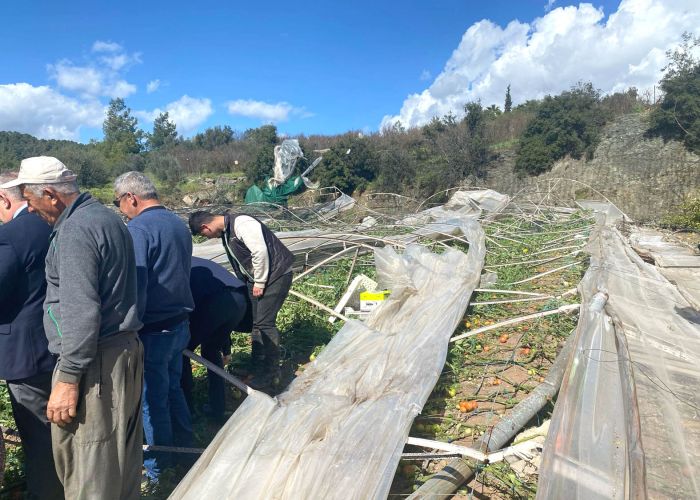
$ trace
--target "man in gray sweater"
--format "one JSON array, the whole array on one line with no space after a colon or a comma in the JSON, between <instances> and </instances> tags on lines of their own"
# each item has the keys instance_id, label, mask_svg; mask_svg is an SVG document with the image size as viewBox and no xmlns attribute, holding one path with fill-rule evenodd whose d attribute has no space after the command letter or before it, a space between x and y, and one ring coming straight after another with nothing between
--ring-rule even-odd
<instances>
[{"instance_id":1,"label":"man in gray sweater","mask_svg":"<svg viewBox=\"0 0 700 500\"><path fill-rule=\"evenodd\" d=\"M50 349L58 358L47 408L47 416L51 424L53 453L59 478L63 484L66 498L135 499L140 497L142 450L141 396L143 372L143 348L136 333L142 325L137 314L136 268L132 241L126 228L118 216L86 193L79 193L75 174L53 157L33 157L22 162L18 178L2 187L19 186L31 210L53 226L46 262L47 291L44 306L44 326Z\"/></svg>"}]
</instances>

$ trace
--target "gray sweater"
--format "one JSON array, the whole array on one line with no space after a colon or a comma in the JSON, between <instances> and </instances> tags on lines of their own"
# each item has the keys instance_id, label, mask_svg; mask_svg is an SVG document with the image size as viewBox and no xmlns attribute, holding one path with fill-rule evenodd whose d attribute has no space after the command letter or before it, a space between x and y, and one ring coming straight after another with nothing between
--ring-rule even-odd
<instances>
[{"instance_id":1,"label":"gray sweater","mask_svg":"<svg viewBox=\"0 0 700 500\"><path fill-rule=\"evenodd\" d=\"M44 325L51 352L59 356L57 380L77 384L90 363L95 359L100 339L124 331L136 331L142 326L137 313L136 268L132 241L126 227L117 215L86 193L82 193L59 217L52 232L46 262L47 293L44 305Z\"/></svg>"}]
</instances>

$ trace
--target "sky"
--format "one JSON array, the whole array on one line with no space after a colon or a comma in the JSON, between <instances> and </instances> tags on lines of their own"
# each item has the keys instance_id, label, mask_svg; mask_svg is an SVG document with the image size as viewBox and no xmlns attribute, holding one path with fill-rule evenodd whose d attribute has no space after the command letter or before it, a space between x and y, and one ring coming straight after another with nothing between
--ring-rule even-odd
<instances>
[{"instance_id":1,"label":"sky","mask_svg":"<svg viewBox=\"0 0 700 500\"><path fill-rule=\"evenodd\" d=\"M678 45L684 31L700 33L700 6L696 0L605 0L582 3L559 0L355 0L351 2L301 1L297 2L147 1L74 0L70 2L14 0L3 3L0 56L0 130L19 131L43 138L69 139L85 142L102 137L101 127L110 98L123 97L146 132L159 112L167 111L185 138L216 125L228 125L239 132L273 122L282 135L338 134L348 131L374 132L399 121L405 126L419 126L448 112L460 116L465 103L475 100L502 107L506 88L510 84L513 104L561 92L581 81L590 81L605 94L633 87L649 91L660 79L668 50Z\"/></svg>"}]
</instances>

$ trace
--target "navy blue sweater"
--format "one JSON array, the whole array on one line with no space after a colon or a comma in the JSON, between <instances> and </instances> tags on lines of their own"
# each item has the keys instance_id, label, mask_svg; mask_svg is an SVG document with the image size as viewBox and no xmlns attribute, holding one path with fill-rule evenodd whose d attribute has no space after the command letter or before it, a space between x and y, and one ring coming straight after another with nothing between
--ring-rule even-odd
<instances>
[{"instance_id":1,"label":"navy blue sweater","mask_svg":"<svg viewBox=\"0 0 700 500\"><path fill-rule=\"evenodd\" d=\"M189 312L193 311L194 305L189 283L192 247L191 236L183 221L170 211L161 206L155 206L146 209L128 223L128 228L133 240L136 260L138 288L138 307L139 317L144 324L141 332L151 332L170 328L180 321L186 319Z\"/></svg>"}]
</instances>

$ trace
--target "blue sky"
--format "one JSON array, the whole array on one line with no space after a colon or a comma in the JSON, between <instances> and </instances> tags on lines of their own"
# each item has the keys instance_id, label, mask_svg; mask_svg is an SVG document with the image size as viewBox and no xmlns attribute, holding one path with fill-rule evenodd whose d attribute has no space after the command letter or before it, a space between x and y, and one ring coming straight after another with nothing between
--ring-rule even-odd
<instances>
[{"instance_id":1,"label":"blue sky","mask_svg":"<svg viewBox=\"0 0 700 500\"><path fill-rule=\"evenodd\" d=\"M587 3L539 0L477 2L464 0L317 2L166 2L28 1L4 5L0 74L0 130L18 130L40 136L84 140L101 137L100 123L109 97L123 96L147 131L156 112L168 109L185 136L210 126L227 124L240 131L272 121L285 134L333 134L351 130L374 131L397 120L409 126L424 124L432 116L459 111L466 101L480 98L484 104L501 104L506 84L511 83L515 103L566 89L579 80L591 80L606 93L631 85L648 86L658 80L665 50L679 41L682 30L700 26L697 8L687 0L638 0L606 1Z\"/></svg>"}]
</instances>

